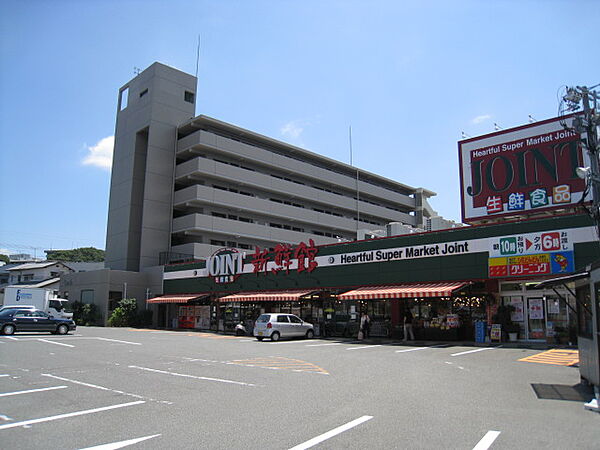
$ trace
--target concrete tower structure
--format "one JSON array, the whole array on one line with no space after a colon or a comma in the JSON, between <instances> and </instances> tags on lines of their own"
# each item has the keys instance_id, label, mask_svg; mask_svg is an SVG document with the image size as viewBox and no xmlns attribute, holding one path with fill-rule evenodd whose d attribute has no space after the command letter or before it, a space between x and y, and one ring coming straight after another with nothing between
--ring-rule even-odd
<instances>
[{"instance_id":1,"label":"concrete tower structure","mask_svg":"<svg viewBox=\"0 0 600 450\"><path fill-rule=\"evenodd\" d=\"M159 63L155 63L120 88L117 113L106 244L106 267L114 270L138 271L144 268L159 265L159 253L169 251L172 216L173 179L175 164L175 148L177 140L177 126L194 117L197 79L193 76Z\"/></svg>"}]
</instances>

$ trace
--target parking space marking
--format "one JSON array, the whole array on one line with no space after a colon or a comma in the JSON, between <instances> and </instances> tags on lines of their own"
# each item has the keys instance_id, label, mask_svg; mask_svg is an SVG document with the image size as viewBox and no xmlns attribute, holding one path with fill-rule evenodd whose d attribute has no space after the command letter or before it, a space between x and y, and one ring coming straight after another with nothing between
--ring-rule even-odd
<instances>
[{"instance_id":1,"label":"parking space marking","mask_svg":"<svg viewBox=\"0 0 600 450\"><path fill-rule=\"evenodd\" d=\"M306 347L316 347L329 346L342 345L342 343L338 342L337 343L333 343L317 344L306 345Z\"/></svg>"},{"instance_id":2,"label":"parking space marking","mask_svg":"<svg viewBox=\"0 0 600 450\"><path fill-rule=\"evenodd\" d=\"M397 350L394 352L399 353L400 353L416 351L424 350L432 348L444 348L448 347L448 344L441 344L439 345L429 346L415 347L401 350Z\"/></svg>"},{"instance_id":3,"label":"parking space marking","mask_svg":"<svg viewBox=\"0 0 600 450\"><path fill-rule=\"evenodd\" d=\"M99 337L96 337L96 339L104 341L107 341L120 343L134 345L143 345L140 343L132 342L128 341L112 339Z\"/></svg>"},{"instance_id":4,"label":"parking space marking","mask_svg":"<svg viewBox=\"0 0 600 450\"><path fill-rule=\"evenodd\" d=\"M160 436L162 434L154 434L156 435L147 436L113 443L100 445L92 447L88 447L80 450L114 450L128 446L150 439Z\"/></svg>"},{"instance_id":5,"label":"parking space marking","mask_svg":"<svg viewBox=\"0 0 600 450\"><path fill-rule=\"evenodd\" d=\"M368 416L366 415L361 417L336 428L330 431L320 435L303 443L293 447L289 450L305 450L333 437L359 425L373 418L373 416Z\"/></svg>"},{"instance_id":6,"label":"parking space marking","mask_svg":"<svg viewBox=\"0 0 600 450\"><path fill-rule=\"evenodd\" d=\"M9 336L1 336L5 339L13 340L18 341L19 339L15 337Z\"/></svg>"},{"instance_id":7,"label":"parking space marking","mask_svg":"<svg viewBox=\"0 0 600 450\"><path fill-rule=\"evenodd\" d=\"M32 393L37 392L47 391L67 388L67 386L56 386L54 387L42 388L29 390L21 391L17 391L5 393L0 393L0 397L3 397L17 395Z\"/></svg>"},{"instance_id":8,"label":"parking space marking","mask_svg":"<svg viewBox=\"0 0 600 450\"><path fill-rule=\"evenodd\" d=\"M298 340L294 341L294 340L282 342L280 341L272 342L268 342L264 344L267 344L277 345L292 344L304 344L307 342L317 341L313 339L314 340ZM258 340L255 342L259 342Z\"/></svg>"},{"instance_id":9,"label":"parking space marking","mask_svg":"<svg viewBox=\"0 0 600 450\"><path fill-rule=\"evenodd\" d=\"M38 341L63 346L74 348L75 346L73 345L57 342L45 339L39 338Z\"/></svg>"},{"instance_id":10,"label":"parking space marking","mask_svg":"<svg viewBox=\"0 0 600 450\"><path fill-rule=\"evenodd\" d=\"M249 383L242 382L231 380L199 376L192 375L166 371L156 369L141 367L132 365L128 368L136 369L156 373L163 374L180 377L187 378L209 381L219 382L223 383L239 385L251 387L256 387L257 385Z\"/></svg>"},{"instance_id":11,"label":"parking space marking","mask_svg":"<svg viewBox=\"0 0 600 450\"><path fill-rule=\"evenodd\" d=\"M137 405L144 404L146 401L136 401L127 403L112 405L109 406L80 411L52 416L42 418L27 420L19 422L1 425L0 426L0 430L1 430L19 427L45 422L63 419L77 416L90 414Z\"/></svg>"},{"instance_id":12,"label":"parking space marking","mask_svg":"<svg viewBox=\"0 0 600 450\"><path fill-rule=\"evenodd\" d=\"M459 356L467 354L479 352L483 351L496 349L501 347L503 346L496 346L492 347L488 347L475 349L452 354L449 356L456 357L454 356Z\"/></svg>"},{"instance_id":13,"label":"parking space marking","mask_svg":"<svg viewBox=\"0 0 600 450\"><path fill-rule=\"evenodd\" d=\"M522 358L517 361L531 362L544 364L548 364L566 366L572 366L579 363L579 352L576 350L571 350L553 349Z\"/></svg>"},{"instance_id":14,"label":"parking space marking","mask_svg":"<svg viewBox=\"0 0 600 450\"><path fill-rule=\"evenodd\" d=\"M172 402L166 401L161 401L149 398L146 398L140 395L130 393L105 387L84 382L80 381L57 376L50 374L44 374L44 373L40 375L43 376L75 384L96 389L106 391L131 397L159 403L168 404L172 404Z\"/></svg>"},{"instance_id":15,"label":"parking space marking","mask_svg":"<svg viewBox=\"0 0 600 450\"><path fill-rule=\"evenodd\" d=\"M327 371L320 367L312 363L296 359L276 356L272 356L267 358L256 358L241 360L235 360L227 362L227 364L232 364L250 367L255 367L273 369L291 370L297 372L308 372L329 375Z\"/></svg>"},{"instance_id":16,"label":"parking space marking","mask_svg":"<svg viewBox=\"0 0 600 450\"><path fill-rule=\"evenodd\" d=\"M500 433L499 431L495 431L491 430L486 433L486 434L473 449L474 450L487 450L492 444L493 443Z\"/></svg>"},{"instance_id":17,"label":"parking space marking","mask_svg":"<svg viewBox=\"0 0 600 450\"><path fill-rule=\"evenodd\" d=\"M378 344L374 345L368 345L356 347L348 348L345 350L353 350L364 349L373 348L381 346L381 344Z\"/></svg>"}]
</instances>

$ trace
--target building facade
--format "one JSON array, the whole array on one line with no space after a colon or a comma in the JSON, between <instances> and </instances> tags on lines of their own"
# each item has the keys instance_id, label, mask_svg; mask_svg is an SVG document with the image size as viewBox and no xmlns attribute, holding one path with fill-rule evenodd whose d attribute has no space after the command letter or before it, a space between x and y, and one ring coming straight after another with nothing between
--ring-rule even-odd
<instances>
[{"instance_id":1,"label":"building facade","mask_svg":"<svg viewBox=\"0 0 600 450\"><path fill-rule=\"evenodd\" d=\"M375 336L401 337L401 321L405 310L410 309L417 322L417 339L474 340L476 321L493 322L500 306L509 306L518 339L529 341L554 341L574 327L577 322L574 315L576 299L573 291L562 287L555 289L536 287L544 279L571 273L584 267L594 260L599 248L592 221L585 215L569 214L552 218L459 228L443 231L313 247L301 243L286 252L284 247L270 253L249 253L238 256L216 255L205 262L167 266L164 275L164 296L149 300L163 308L158 313L163 325L230 331L240 322L250 322L263 312L292 312L320 326L324 334L352 336L358 329L359 313L366 310L373 319ZM512 242L523 242L523 246L506 246Z\"/></svg>"}]
</instances>

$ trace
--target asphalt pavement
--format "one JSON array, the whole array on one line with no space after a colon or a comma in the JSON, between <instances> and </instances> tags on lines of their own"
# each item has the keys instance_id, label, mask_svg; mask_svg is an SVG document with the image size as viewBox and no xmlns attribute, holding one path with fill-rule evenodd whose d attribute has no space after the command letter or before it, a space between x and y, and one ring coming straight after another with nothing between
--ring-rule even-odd
<instances>
[{"instance_id":1,"label":"asphalt pavement","mask_svg":"<svg viewBox=\"0 0 600 450\"><path fill-rule=\"evenodd\" d=\"M0 337L0 448L37 449L135 448L154 449L174 448L183 449L365 449L466 449L563 448L597 449L600 438L600 414L585 410L582 404L591 399L591 391L580 385L579 370L573 363L573 352L545 353L542 349L505 347L497 345L478 347L462 343L414 343L372 342L329 339L266 341L207 333L89 327L78 327L76 333L63 336L34 333Z\"/></svg>"}]
</instances>

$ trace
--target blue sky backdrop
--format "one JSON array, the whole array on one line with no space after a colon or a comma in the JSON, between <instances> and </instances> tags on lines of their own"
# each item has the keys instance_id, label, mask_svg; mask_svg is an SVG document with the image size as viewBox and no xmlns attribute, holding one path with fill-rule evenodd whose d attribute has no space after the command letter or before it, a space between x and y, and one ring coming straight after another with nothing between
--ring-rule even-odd
<instances>
[{"instance_id":1,"label":"blue sky backdrop","mask_svg":"<svg viewBox=\"0 0 600 450\"><path fill-rule=\"evenodd\" d=\"M558 106L557 93L562 85L593 85L600 82L597 48L600 1L420 1L206 1L90 0L18 1L4 0L0 4L0 253L24 252L44 256L43 250L91 246L104 249L110 175L110 160L118 89L134 76L134 67L144 69L157 60L192 74L196 72L196 43L201 35L201 53L196 111L348 163L350 159L348 129L352 127L354 165L415 187L423 187L439 193L430 203L444 217L460 221L460 201L457 142L463 131L472 137L494 131L494 122L505 129L527 123L529 114L538 120L556 116Z\"/></svg>"}]
</instances>

